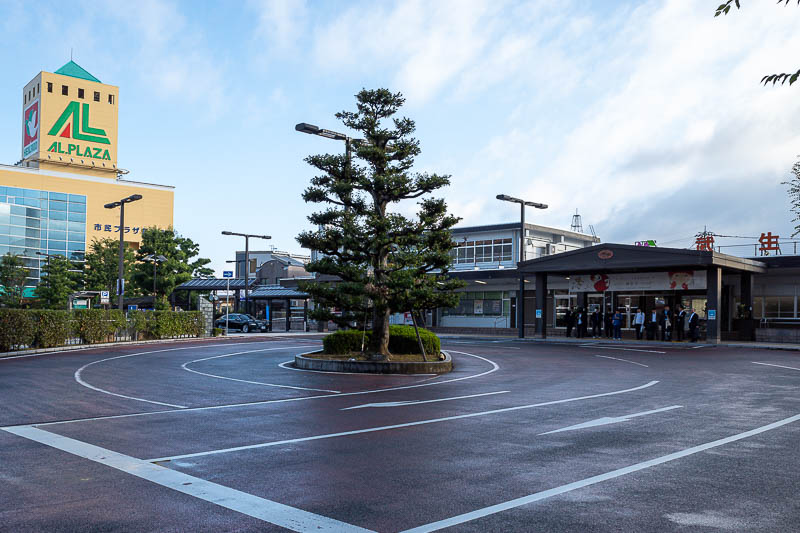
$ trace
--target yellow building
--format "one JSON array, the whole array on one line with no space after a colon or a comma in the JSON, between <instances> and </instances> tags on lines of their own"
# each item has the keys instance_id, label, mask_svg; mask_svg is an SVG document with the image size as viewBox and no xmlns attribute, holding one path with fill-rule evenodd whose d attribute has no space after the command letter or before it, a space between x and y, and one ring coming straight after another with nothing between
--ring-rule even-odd
<instances>
[{"instance_id":1,"label":"yellow building","mask_svg":"<svg viewBox=\"0 0 800 533\"><path fill-rule=\"evenodd\" d=\"M134 248L140 247L142 228L155 226L165 228L173 225L174 187L134 181L126 178L128 171L119 168L117 151L119 88L105 84L71 61L53 73L41 72L23 88L22 111L22 152L20 161L13 165L0 165L0 255L7 253L21 255L31 273L26 285L34 286L38 283L40 268L47 254L61 254L77 261L83 260L86 249L94 239L110 238L118 240L122 231L125 243ZM141 194L143 199L126 205L124 227L119 226L119 208L105 210L104 205L135 194Z\"/></svg>"}]
</instances>

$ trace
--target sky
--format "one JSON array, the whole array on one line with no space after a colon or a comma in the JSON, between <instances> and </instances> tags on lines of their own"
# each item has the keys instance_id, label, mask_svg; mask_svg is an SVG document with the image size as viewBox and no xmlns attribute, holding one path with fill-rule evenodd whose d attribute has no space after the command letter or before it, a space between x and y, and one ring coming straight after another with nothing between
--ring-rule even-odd
<instances>
[{"instance_id":1,"label":"sky","mask_svg":"<svg viewBox=\"0 0 800 533\"><path fill-rule=\"evenodd\" d=\"M401 114L415 120L422 149L416 170L451 175L451 186L438 192L464 226L518 221L517 207L494 199L499 192L550 205L548 210L530 210L527 221L568 229L576 209L604 242L630 243L653 238L662 246L689 247L705 227L717 234L752 237L768 231L789 238L794 228L784 182L800 151L800 84L764 87L758 83L763 75L798 70L800 7L749 0L725 17L713 17L718 0L601 1L355 1L251 0L239 2L172 1L164 0L59 2L0 0L0 162L11 165L20 158L20 89L41 70L54 71L72 58L101 81L119 86L119 166L129 170L128 179L176 186L174 228L194 240L219 274L243 243L240 238L221 236L221 230L272 235L272 240L251 248L301 252L295 235L310 227L306 217L318 207L300 198L314 172L302 159L314 153L342 153L344 143L294 132L295 123L306 122L349 133L334 116L337 111L354 109L354 95L363 88L386 87L407 97ZM724 237L717 244L749 242Z\"/></svg>"}]
</instances>

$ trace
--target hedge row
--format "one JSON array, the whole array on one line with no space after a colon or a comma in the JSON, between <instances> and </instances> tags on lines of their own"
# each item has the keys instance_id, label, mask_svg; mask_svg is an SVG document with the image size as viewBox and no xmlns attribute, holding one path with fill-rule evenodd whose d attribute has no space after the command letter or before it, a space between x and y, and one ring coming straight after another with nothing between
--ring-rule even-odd
<instances>
[{"instance_id":1,"label":"hedge row","mask_svg":"<svg viewBox=\"0 0 800 533\"><path fill-rule=\"evenodd\" d=\"M365 348L369 343L371 338L371 331L353 330L340 330L326 336L323 340L324 354L344 354L361 352L362 338L363 338ZM390 335L389 342L389 352L396 354L419 354L419 347L413 326L390 325L389 330ZM424 329L418 329L426 354L440 354L440 339L433 333Z\"/></svg>"},{"instance_id":2,"label":"hedge row","mask_svg":"<svg viewBox=\"0 0 800 533\"><path fill-rule=\"evenodd\" d=\"M156 311L152 312L130 311L127 318L122 311L100 309L67 311L12 309L0 309L0 352L26 348L47 348L65 345L71 339L80 339L81 344L90 344L102 342L112 342L119 336L129 336L135 339L157 339L181 336L200 336L204 334L204 322L202 313L196 311L188 312Z\"/></svg>"}]
</instances>

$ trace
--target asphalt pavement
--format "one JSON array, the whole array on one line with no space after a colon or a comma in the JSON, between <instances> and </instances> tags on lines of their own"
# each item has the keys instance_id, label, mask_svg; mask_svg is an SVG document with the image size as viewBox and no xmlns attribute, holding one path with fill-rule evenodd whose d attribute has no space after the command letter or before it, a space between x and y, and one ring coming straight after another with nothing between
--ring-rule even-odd
<instances>
[{"instance_id":1,"label":"asphalt pavement","mask_svg":"<svg viewBox=\"0 0 800 533\"><path fill-rule=\"evenodd\" d=\"M0 531L475 531L800 531L800 445L800 352L672 344L618 344L590 339L580 344L446 337L442 345L453 357L456 369L447 375L390 376L309 372L291 368L292 355L319 348L320 336L243 337L232 340L111 347L0 360Z\"/></svg>"}]
</instances>

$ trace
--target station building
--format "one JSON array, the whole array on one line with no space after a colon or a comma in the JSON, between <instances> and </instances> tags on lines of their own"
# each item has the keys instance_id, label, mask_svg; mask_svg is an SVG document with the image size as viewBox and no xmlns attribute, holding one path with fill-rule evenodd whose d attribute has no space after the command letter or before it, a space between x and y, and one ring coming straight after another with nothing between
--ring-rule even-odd
<instances>
[{"instance_id":1,"label":"station building","mask_svg":"<svg viewBox=\"0 0 800 533\"><path fill-rule=\"evenodd\" d=\"M0 165L0 256L9 253L21 256L29 273L26 295L31 295L40 278L41 269L48 254L65 256L74 261L83 261L85 252L93 240L107 238L118 240L122 231L126 244L135 249L139 247L144 227L170 227L173 223L174 187L127 179L128 171L118 166L118 124L119 88L102 82L71 60L53 73L41 71L22 89L21 159L14 165ZM119 209L105 209L104 205L134 194L142 194L142 200L125 205L125 227L119 227Z\"/></svg>"}]
</instances>

